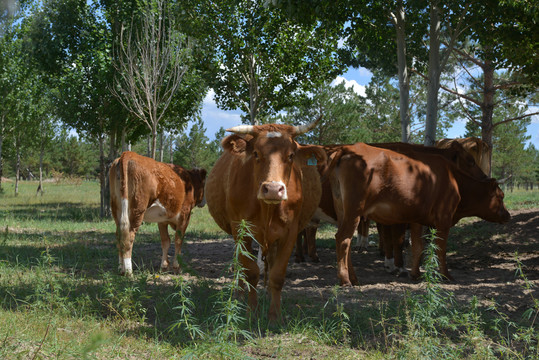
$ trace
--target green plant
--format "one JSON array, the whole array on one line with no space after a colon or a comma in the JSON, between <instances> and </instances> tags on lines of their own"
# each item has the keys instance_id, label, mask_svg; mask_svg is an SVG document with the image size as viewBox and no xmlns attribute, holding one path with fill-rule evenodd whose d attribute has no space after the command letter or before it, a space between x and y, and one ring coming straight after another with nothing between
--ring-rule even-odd
<instances>
[{"instance_id":1,"label":"green plant","mask_svg":"<svg viewBox=\"0 0 539 360\"><path fill-rule=\"evenodd\" d=\"M350 322L350 316L346 312L344 308L344 304L339 301L339 295L340 287L335 285L332 290L332 295L328 301L324 304L324 311L329 304L335 304L335 310L332 314L333 319L333 326L330 327L333 328L334 336L332 336L335 340L336 344L339 337L344 344L349 343L349 336L351 331Z\"/></svg>"},{"instance_id":2,"label":"green plant","mask_svg":"<svg viewBox=\"0 0 539 360\"><path fill-rule=\"evenodd\" d=\"M241 291L248 292L251 286L247 280L245 274L245 270L240 261L240 256L248 257L254 260L254 256L249 252L245 246L244 239L248 237L255 241L255 238L250 229L253 226L243 219L238 226L233 258L229 268L232 269L232 281L227 283L217 295L215 306L215 315L213 319L214 333L216 338L221 342L225 342L232 341L236 344L240 338L251 339L252 335L241 327L246 322L245 312L246 314L246 306L242 301L238 300L235 294Z\"/></svg>"},{"instance_id":3,"label":"green plant","mask_svg":"<svg viewBox=\"0 0 539 360\"><path fill-rule=\"evenodd\" d=\"M197 323L197 319L193 315L195 305L193 301L190 297L192 293L191 285L180 276L176 286L178 290L172 297L174 299L178 299L178 305L172 308L175 310L179 310L180 314L180 318L173 323L169 328L170 331L185 329L190 338L193 342L198 338L203 338L205 334L201 328Z\"/></svg>"}]
</instances>

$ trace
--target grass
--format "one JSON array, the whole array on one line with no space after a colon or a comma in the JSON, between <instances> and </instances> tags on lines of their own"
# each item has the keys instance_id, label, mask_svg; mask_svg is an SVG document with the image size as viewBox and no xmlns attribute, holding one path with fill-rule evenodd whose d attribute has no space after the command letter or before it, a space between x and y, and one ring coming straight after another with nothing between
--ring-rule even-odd
<instances>
[{"instance_id":1,"label":"grass","mask_svg":"<svg viewBox=\"0 0 539 360\"><path fill-rule=\"evenodd\" d=\"M302 296L283 300L284 324L270 325L266 318L268 299L259 288L260 315L249 319L245 317L243 297L237 295L242 281L241 274L233 258L218 271L228 280L224 284L186 272L181 276L157 273L152 264L140 264L132 280L116 275L117 255L114 237L115 227L113 221L99 219L99 190L96 182L84 182L79 185L46 183L45 196L35 196L36 182L22 182L18 197L12 195L11 184L5 184L0 199L0 358L10 359L27 358L97 358L285 358L345 359L426 358L532 358L539 356L537 328L539 305L533 294L534 282L527 279L523 266L517 275L533 299L521 322L508 318L498 305L487 311L475 302L461 303L440 288L435 266L426 271L426 290L420 294L409 294L399 302L375 301L359 308L349 301L349 291L336 287L322 300ZM229 238L214 223L206 208L194 210L186 238L201 241ZM516 191L506 193L506 205L512 209L539 208L539 192ZM135 251L143 252L146 247L159 248L156 224L144 224L137 235ZM333 227L325 225L320 232L320 247L335 248ZM473 241L474 233L492 231L485 224L476 229L465 224L458 229L467 241ZM151 258L160 256L158 250Z\"/></svg>"}]
</instances>

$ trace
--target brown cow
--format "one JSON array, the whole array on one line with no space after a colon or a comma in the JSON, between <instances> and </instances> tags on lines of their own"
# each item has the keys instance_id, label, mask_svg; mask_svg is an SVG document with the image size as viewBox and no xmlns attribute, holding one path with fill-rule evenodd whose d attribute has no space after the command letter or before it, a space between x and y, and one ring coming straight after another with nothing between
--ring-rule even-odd
<instances>
[{"instance_id":1,"label":"brown cow","mask_svg":"<svg viewBox=\"0 0 539 360\"><path fill-rule=\"evenodd\" d=\"M350 246L352 236L362 216L385 225L400 224L419 224L433 227L437 229L438 256L440 261L440 272L449 278L445 257L446 242L449 230L461 216L478 216L488 221L504 223L509 220L510 216L503 203L503 193L494 179L479 180L460 170L454 163L439 155L416 152L413 158L390 150L359 143L338 148L331 154L330 179L338 223L336 238L337 245L338 273L342 285L349 285L358 283L351 261Z\"/></svg>"},{"instance_id":2,"label":"brown cow","mask_svg":"<svg viewBox=\"0 0 539 360\"><path fill-rule=\"evenodd\" d=\"M149 158L127 151L114 161L111 166L109 175L110 185L111 209L116 225L116 234L119 253L119 269L121 274L132 275L132 263L131 259L133 243L136 233L143 221L158 223L162 247L161 269L167 269L169 265L168 252L171 243L168 231L168 224L175 230L175 255L173 265L173 270L178 271L180 266L177 260L192 210L195 205L203 206L206 170L202 169L187 170L177 165L161 163Z\"/></svg>"},{"instance_id":3,"label":"brown cow","mask_svg":"<svg viewBox=\"0 0 539 360\"><path fill-rule=\"evenodd\" d=\"M218 225L237 240L237 227L241 220L245 220L253 225L252 231L266 261L270 296L269 319L274 321L280 318L281 291L284 283L288 261L295 244L297 235L308 223L319 203L321 192L320 178L315 163L319 161L325 162L326 158L325 152L315 147L299 145L293 138L312 129L315 123L298 127L286 125L270 124L254 126L239 126L226 130L236 133L225 138L222 142L224 151L209 174L206 185L205 192L209 211ZM247 280L249 284L249 307L252 312L257 306L256 286L260 277L258 263L249 257L240 255L240 261L245 270ZM251 238L243 239L248 250L252 251Z\"/></svg>"}]
</instances>

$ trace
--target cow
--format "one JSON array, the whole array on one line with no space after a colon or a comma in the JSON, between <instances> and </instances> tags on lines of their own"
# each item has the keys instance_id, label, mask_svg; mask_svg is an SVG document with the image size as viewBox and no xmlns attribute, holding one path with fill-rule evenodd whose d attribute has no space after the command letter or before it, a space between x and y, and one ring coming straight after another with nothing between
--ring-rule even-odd
<instances>
[{"instance_id":1,"label":"cow","mask_svg":"<svg viewBox=\"0 0 539 360\"><path fill-rule=\"evenodd\" d=\"M371 143L369 145L395 151L413 157L414 153L421 152L440 155L455 163L460 168L464 171L479 179L483 179L487 177L483 171L478 167L474 158L463 148L459 142L453 142L443 149L432 147L426 147L422 145L397 142L391 143ZM383 229L385 225L377 224L380 236L379 248L382 256L385 255L384 268L391 273L395 272L399 274L405 273L402 255L402 248L405 238L400 236L396 237L399 231L390 229ZM315 216L315 221L321 219L327 222L337 225L337 215L334 208L332 191L328 180L323 185L323 191L319 209ZM366 248L368 239L369 219L362 217L357 228L358 236L358 245L362 248ZM314 229L310 229L310 233L305 236L303 240L307 247L314 255L316 250L315 245L315 233ZM339 149L339 145L320 146L326 151L331 152ZM300 237L298 237L297 249L301 247ZM296 261L302 258L296 253ZM383 236L386 235L395 234L394 236Z\"/></svg>"},{"instance_id":2,"label":"cow","mask_svg":"<svg viewBox=\"0 0 539 360\"><path fill-rule=\"evenodd\" d=\"M447 237L450 228L463 216L478 216L488 221L503 223L509 221L510 215L503 202L503 193L494 179L487 178L481 179L476 178L459 169L457 165L440 155L419 152L415 152L413 158L398 152L361 143L336 147L330 157L329 175L338 223L338 230L336 235L338 276L342 286L359 284L351 262L350 246L352 236L362 216L385 225L404 224L419 224L436 228L440 272L450 279L445 259Z\"/></svg>"},{"instance_id":3,"label":"cow","mask_svg":"<svg viewBox=\"0 0 539 360\"><path fill-rule=\"evenodd\" d=\"M318 205L321 193L321 183L316 164L325 162L326 158L325 152L313 146L299 145L293 138L310 130L315 127L318 120L310 124L295 126L281 124L247 125L237 126L227 130L233 133L222 140L223 153L209 173L205 188L206 199L209 211L220 228L238 240L238 225L243 219L252 224L251 230L265 260L266 274L270 297L268 316L270 321L274 322L280 319L281 305L281 293L285 278L287 265L299 232L307 225ZM256 286L260 277L259 267L254 259L240 253L240 261L245 271L248 286L248 312L256 311L257 297ZM252 252L252 241L250 237L243 240L248 251Z\"/></svg>"},{"instance_id":4,"label":"cow","mask_svg":"<svg viewBox=\"0 0 539 360\"><path fill-rule=\"evenodd\" d=\"M443 149L450 148L452 144L457 143L462 146L463 149L472 156L477 164L485 174L490 176L491 168L490 161L492 153L492 148L485 142L475 137L466 137L468 138L445 139L441 139L435 142L435 147Z\"/></svg>"},{"instance_id":5,"label":"cow","mask_svg":"<svg viewBox=\"0 0 539 360\"><path fill-rule=\"evenodd\" d=\"M487 177L483 169L479 167L474 152L471 153L462 146L460 142L451 142L442 148L431 147L415 144L396 142L392 143L380 143L368 144L373 146L392 150L415 159L417 153L437 154L442 156L456 164L459 169L478 179L486 179ZM384 264L384 268L390 273L395 273L399 275L407 273L404 267L404 261L402 255L402 250L405 243L404 239L405 227L400 225L389 225L377 224L377 228L379 235L379 248L381 252L385 257ZM360 225L369 220L365 220L361 219ZM387 227L394 227L392 229Z\"/></svg>"},{"instance_id":6,"label":"cow","mask_svg":"<svg viewBox=\"0 0 539 360\"><path fill-rule=\"evenodd\" d=\"M176 273L180 267L177 257L181 252L182 243L192 210L197 205L204 206L204 186L206 175L206 170L202 169L187 170L178 165L162 163L130 151L126 151L112 163L109 174L111 210L116 226L116 235L119 254L119 270L121 274L131 276L133 271L131 258L135 236L143 221L151 223L158 223L162 249L161 269L165 270L169 267L168 252L171 241L168 232L168 224L175 230L175 255L173 263L173 268Z\"/></svg>"}]
</instances>

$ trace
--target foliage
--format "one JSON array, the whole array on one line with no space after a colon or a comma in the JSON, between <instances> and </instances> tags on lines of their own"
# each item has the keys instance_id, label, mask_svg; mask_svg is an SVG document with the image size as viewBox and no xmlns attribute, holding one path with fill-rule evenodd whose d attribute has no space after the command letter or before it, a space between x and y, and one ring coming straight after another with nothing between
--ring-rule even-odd
<instances>
[{"instance_id":1,"label":"foliage","mask_svg":"<svg viewBox=\"0 0 539 360\"><path fill-rule=\"evenodd\" d=\"M213 166L220 154L220 149L214 140L212 143L205 134L206 130L201 119L196 119L193 123L191 128L188 134L183 133L176 139L176 150L174 154L174 163L180 165L185 168L193 168L197 167L206 169L209 171Z\"/></svg>"},{"instance_id":2,"label":"foliage","mask_svg":"<svg viewBox=\"0 0 539 360\"><path fill-rule=\"evenodd\" d=\"M253 124L258 123L261 119L301 100L311 88L334 77L340 70L339 64L335 62L334 56L339 36L331 29L313 25L297 25L288 20L280 10L266 6L263 2L250 0L221 0L201 2L199 12L203 15L204 26L215 49L215 58L214 73L210 83L215 92L215 99L220 108L230 110L241 109L245 115L242 121Z\"/></svg>"}]
</instances>

